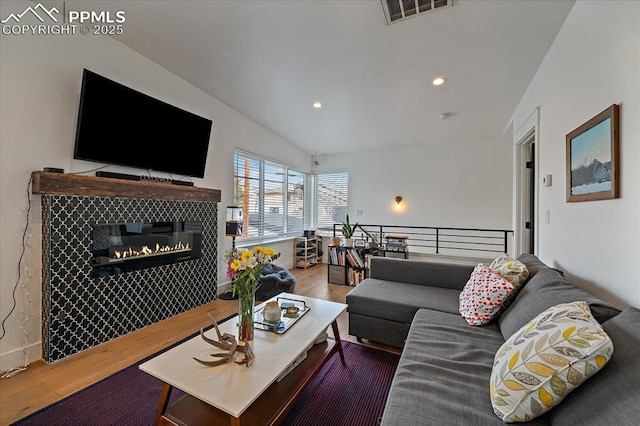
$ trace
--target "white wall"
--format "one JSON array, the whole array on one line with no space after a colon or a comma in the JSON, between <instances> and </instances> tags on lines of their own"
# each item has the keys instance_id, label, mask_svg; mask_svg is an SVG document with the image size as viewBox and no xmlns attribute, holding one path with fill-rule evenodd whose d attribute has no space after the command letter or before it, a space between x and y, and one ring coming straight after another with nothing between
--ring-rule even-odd
<instances>
[{"instance_id":1,"label":"white wall","mask_svg":"<svg viewBox=\"0 0 640 426\"><path fill-rule=\"evenodd\" d=\"M219 283L226 282L224 252L231 247L231 240L224 236L225 207L232 202L232 160L234 147L281 160L301 170L309 170L310 156L287 141L191 85L139 54L107 36L59 35L44 36L0 35L0 191L1 213L0 220L0 315L3 319L11 310L13 289L18 279L18 265L27 199L27 185L31 171L48 166L63 168L68 172L77 172L99 167L96 163L72 160L82 69L87 68L141 91L213 120L213 126L205 178L194 179L196 186L222 189L219 237ZM6 335L0 342L0 370L6 370L40 358L41 286L40 210L39 197L31 196L33 203L31 224L28 229L27 248L16 293L17 307L5 323ZM0 16L23 10L32 2L4 2L0 3ZM110 166L109 171L141 174L140 170ZM283 267L291 264L292 258L283 254ZM283 250L292 244L281 243Z\"/></svg>"},{"instance_id":2,"label":"white wall","mask_svg":"<svg viewBox=\"0 0 640 426\"><path fill-rule=\"evenodd\" d=\"M543 188L539 180L539 217L543 217L546 210L550 210L550 224L539 223L539 257L547 263L563 269L569 279L597 295L622 307L629 305L640 307L640 182L640 1L577 1L551 48L514 113L514 129L518 129L536 107L540 105L540 117L538 176L553 174L553 187ZM565 154L565 135L614 103L620 105L621 192L620 199L574 203L566 203Z\"/></svg>"},{"instance_id":3,"label":"white wall","mask_svg":"<svg viewBox=\"0 0 640 426\"><path fill-rule=\"evenodd\" d=\"M427 146L432 142L425 135L425 146L323 156L319 157L318 173L348 171L349 175L349 211L351 221L368 224L511 229L512 177L511 146L510 135L495 140L453 145L438 144ZM394 198L398 195L403 197L402 210L397 210ZM362 216L355 215L361 208Z\"/></svg>"}]
</instances>

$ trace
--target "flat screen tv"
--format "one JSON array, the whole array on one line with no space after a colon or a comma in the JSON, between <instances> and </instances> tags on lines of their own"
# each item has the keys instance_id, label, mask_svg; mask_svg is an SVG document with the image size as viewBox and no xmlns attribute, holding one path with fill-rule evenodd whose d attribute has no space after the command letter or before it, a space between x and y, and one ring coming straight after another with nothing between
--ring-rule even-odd
<instances>
[{"instance_id":1,"label":"flat screen tv","mask_svg":"<svg viewBox=\"0 0 640 426\"><path fill-rule=\"evenodd\" d=\"M74 153L74 158L97 162L165 172L172 174L203 178L204 174L212 121L149 96L85 69L83 77Z\"/></svg>"}]
</instances>

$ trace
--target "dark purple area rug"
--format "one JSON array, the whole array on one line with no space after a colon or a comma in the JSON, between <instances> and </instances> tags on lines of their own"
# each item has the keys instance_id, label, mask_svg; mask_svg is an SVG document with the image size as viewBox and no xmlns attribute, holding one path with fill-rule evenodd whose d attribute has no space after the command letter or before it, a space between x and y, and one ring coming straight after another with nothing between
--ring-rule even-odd
<instances>
[{"instance_id":1,"label":"dark purple area rug","mask_svg":"<svg viewBox=\"0 0 640 426\"><path fill-rule=\"evenodd\" d=\"M346 366L341 363L339 355L334 355L307 387L294 404L283 422L284 425L324 426L329 425L378 425L377 421L382 414L393 376L399 361L399 355L343 341Z\"/></svg>"},{"instance_id":2,"label":"dark purple area rug","mask_svg":"<svg viewBox=\"0 0 640 426\"><path fill-rule=\"evenodd\" d=\"M310 383L291 408L282 424L286 425L375 425L382 413L393 375L400 359L398 355L348 342L342 342L347 366L343 366L338 355L334 355ZM162 382L138 369L139 362L15 423L22 426L35 425L59 426L100 425L152 425L162 387ZM171 400L175 400L184 394L175 388Z\"/></svg>"}]
</instances>

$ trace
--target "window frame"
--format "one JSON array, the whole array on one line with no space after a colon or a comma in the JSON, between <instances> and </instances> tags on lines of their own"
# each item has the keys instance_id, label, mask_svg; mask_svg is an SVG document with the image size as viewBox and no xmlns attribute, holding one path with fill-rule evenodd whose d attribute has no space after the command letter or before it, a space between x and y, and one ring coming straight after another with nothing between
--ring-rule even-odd
<instances>
[{"instance_id":1,"label":"window frame","mask_svg":"<svg viewBox=\"0 0 640 426\"><path fill-rule=\"evenodd\" d=\"M349 196L349 172L327 172L325 173L318 173L313 176L313 226L320 231L324 231L333 232L333 225L343 223L348 212ZM323 205L327 205L330 203L321 203L319 200L319 195L321 191L319 187L319 176L336 176L339 175L343 175L343 182L340 186L344 192L342 195L344 203L338 206L343 208L344 212L343 216L341 220L335 220L331 222L324 220L321 222L320 218L321 214L320 211Z\"/></svg>"},{"instance_id":2,"label":"window frame","mask_svg":"<svg viewBox=\"0 0 640 426\"><path fill-rule=\"evenodd\" d=\"M237 206L244 207L244 195L239 194L240 183L241 179L251 179L257 184L253 190L258 190L257 199L252 201L257 204L255 210L243 211L243 235L237 237L242 245L246 245L288 239L301 235L309 222L310 208L308 193L309 174L298 169L274 160L246 151L235 149L233 155L232 177L233 193L233 201ZM291 224L292 220L289 216L291 201L289 192L291 187L290 176L300 176L293 185L302 186L302 197L298 200L302 202L302 212L298 226ZM277 209L282 215L282 224L276 232L269 233L265 215ZM240 175L238 164L243 157L251 162L257 162L257 167L249 166L249 177ZM282 182L273 186L274 180L266 181L267 169L273 169L281 168L281 172L275 174L282 173ZM277 189L278 185L280 189L280 203L267 202L266 198L269 187ZM249 220L251 215L257 215L258 225L250 227ZM251 229L255 235L248 235ZM251 177L253 173L257 173L257 177Z\"/></svg>"}]
</instances>

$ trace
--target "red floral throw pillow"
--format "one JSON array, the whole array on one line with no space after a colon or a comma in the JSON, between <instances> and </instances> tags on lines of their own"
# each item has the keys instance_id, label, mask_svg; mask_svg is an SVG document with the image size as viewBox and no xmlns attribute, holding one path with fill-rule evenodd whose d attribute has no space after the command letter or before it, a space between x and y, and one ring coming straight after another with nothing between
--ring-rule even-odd
<instances>
[{"instance_id":1,"label":"red floral throw pillow","mask_svg":"<svg viewBox=\"0 0 640 426\"><path fill-rule=\"evenodd\" d=\"M515 290L513 285L494 272L488 267L480 263L474 269L469 280L464 287L459 297L460 306L459 310L461 314L469 324L475 326L488 324L493 319L499 315L502 305Z\"/></svg>"}]
</instances>

